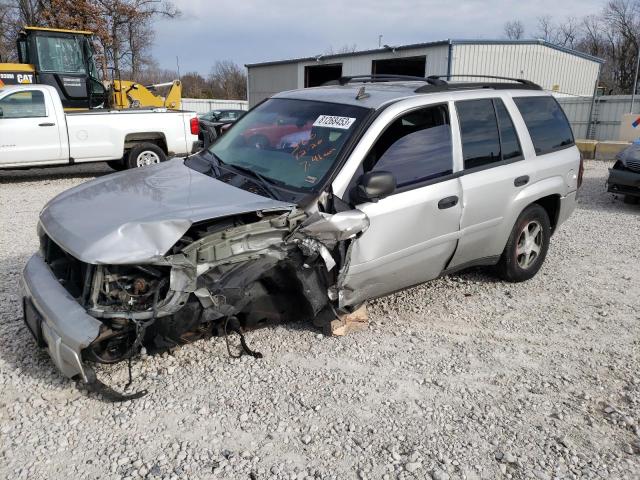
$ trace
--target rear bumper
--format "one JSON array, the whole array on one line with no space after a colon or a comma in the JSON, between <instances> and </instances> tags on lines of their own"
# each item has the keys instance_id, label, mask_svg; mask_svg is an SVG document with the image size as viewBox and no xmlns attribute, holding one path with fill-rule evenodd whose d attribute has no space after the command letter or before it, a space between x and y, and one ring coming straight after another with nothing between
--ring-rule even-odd
<instances>
[{"instance_id":1,"label":"rear bumper","mask_svg":"<svg viewBox=\"0 0 640 480\"><path fill-rule=\"evenodd\" d=\"M640 173L627 170L623 170L615 168L611 168L609 171L609 177L607 181L608 189L609 192L640 197Z\"/></svg>"},{"instance_id":2,"label":"rear bumper","mask_svg":"<svg viewBox=\"0 0 640 480\"><path fill-rule=\"evenodd\" d=\"M81 351L89 345L99 334L102 323L86 313L85 309L62 286L39 254L34 254L24 268L22 282L24 299L23 300L25 320L29 329L34 335L40 346L46 348L52 360L63 375L70 378L79 377L87 383L91 380L92 372L82 361Z\"/></svg>"},{"instance_id":3,"label":"rear bumper","mask_svg":"<svg viewBox=\"0 0 640 480\"><path fill-rule=\"evenodd\" d=\"M558 227L568 219L575 209L576 205L576 193L575 191L568 194L560 199L560 207L557 220L555 229L557 230Z\"/></svg>"}]
</instances>

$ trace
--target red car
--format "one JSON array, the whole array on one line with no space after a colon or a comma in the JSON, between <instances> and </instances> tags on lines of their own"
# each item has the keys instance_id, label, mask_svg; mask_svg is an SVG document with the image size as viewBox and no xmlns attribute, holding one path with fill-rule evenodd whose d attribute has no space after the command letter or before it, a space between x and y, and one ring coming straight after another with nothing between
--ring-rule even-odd
<instances>
[{"instance_id":1,"label":"red car","mask_svg":"<svg viewBox=\"0 0 640 480\"><path fill-rule=\"evenodd\" d=\"M310 122L302 123L299 119L291 118L275 118L273 122L255 126L246 130L243 135L249 145L255 146L257 148L271 148L280 146L284 137L299 133L310 132L312 126Z\"/></svg>"}]
</instances>

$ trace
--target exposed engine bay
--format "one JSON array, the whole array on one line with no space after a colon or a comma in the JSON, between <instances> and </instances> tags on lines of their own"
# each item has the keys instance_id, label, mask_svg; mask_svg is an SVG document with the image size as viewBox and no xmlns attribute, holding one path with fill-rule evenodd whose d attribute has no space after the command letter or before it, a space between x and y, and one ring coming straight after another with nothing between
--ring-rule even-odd
<instances>
[{"instance_id":1,"label":"exposed engine bay","mask_svg":"<svg viewBox=\"0 0 640 480\"><path fill-rule=\"evenodd\" d=\"M368 227L368 217L357 209L335 214L317 213L309 214L297 208L287 212L259 212L194 224L162 259L151 264L137 265L93 265L77 261L44 235L42 248L46 261L64 286L86 309L87 313L101 322L99 335L82 351L82 360L103 363L117 363L137 355L143 346L149 352L161 351L200 339L237 332L240 336L243 352L259 356L246 345L243 332L263 325L318 317L323 310L332 318L340 307L339 296L341 272L347 265L347 253L351 240Z\"/></svg>"}]
</instances>

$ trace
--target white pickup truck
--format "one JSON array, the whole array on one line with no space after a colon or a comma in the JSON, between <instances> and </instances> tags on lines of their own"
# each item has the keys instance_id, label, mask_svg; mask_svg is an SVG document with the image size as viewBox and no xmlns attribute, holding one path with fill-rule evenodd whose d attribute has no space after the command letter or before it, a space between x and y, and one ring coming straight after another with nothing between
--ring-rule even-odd
<instances>
[{"instance_id":1,"label":"white pickup truck","mask_svg":"<svg viewBox=\"0 0 640 480\"><path fill-rule=\"evenodd\" d=\"M0 168L17 168L105 161L114 169L133 168L163 161L172 156L184 156L196 150L198 146L199 123L195 113L162 109L97 110L65 112L57 92L53 87L45 85L23 85L6 87L0 91Z\"/></svg>"}]
</instances>

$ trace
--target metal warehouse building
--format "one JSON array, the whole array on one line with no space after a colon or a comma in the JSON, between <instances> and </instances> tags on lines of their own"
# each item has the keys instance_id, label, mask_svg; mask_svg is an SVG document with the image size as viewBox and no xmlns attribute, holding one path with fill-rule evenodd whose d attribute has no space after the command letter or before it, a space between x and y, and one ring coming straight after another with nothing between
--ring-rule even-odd
<instances>
[{"instance_id":1,"label":"metal warehouse building","mask_svg":"<svg viewBox=\"0 0 640 480\"><path fill-rule=\"evenodd\" d=\"M505 76L527 79L555 92L581 96L593 96L602 60L583 53L557 46L541 40L476 40L447 40L434 42L382 48L344 54L326 55L245 65L248 69L248 105L253 106L275 93L287 90L317 86L344 76L376 74L396 74L416 76L435 75L464 75L475 74Z\"/></svg>"}]
</instances>

